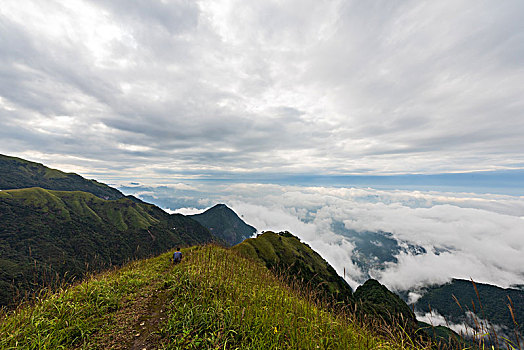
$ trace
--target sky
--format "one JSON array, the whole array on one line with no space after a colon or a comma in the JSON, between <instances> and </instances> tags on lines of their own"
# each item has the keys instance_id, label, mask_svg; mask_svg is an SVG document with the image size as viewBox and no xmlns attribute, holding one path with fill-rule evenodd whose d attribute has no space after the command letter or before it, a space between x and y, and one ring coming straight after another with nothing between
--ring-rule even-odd
<instances>
[{"instance_id":1,"label":"sky","mask_svg":"<svg viewBox=\"0 0 524 350\"><path fill-rule=\"evenodd\" d=\"M243 0L197 1L123 0L59 1L3 0L0 9L0 152L103 181L171 211L196 212L223 201L259 229L290 230L322 254L340 272L349 267L348 282L355 288L365 272L351 262L360 249L343 231L390 233L400 246L423 246L425 254L399 250L395 262L369 273L397 291L457 278L470 278L503 286L524 284L524 2L518 0L496 1L399 1Z\"/></svg>"},{"instance_id":2,"label":"sky","mask_svg":"<svg viewBox=\"0 0 524 350\"><path fill-rule=\"evenodd\" d=\"M520 1L307 1L199 1L111 0L32 1L4 0L0 12L0 152L21 157L101 179L138 179L152 184L176 178L276 179L280 177L465 173L481 171L516 171L521 181L524 164L524 3Z\"/></svg>"}]
</instances>

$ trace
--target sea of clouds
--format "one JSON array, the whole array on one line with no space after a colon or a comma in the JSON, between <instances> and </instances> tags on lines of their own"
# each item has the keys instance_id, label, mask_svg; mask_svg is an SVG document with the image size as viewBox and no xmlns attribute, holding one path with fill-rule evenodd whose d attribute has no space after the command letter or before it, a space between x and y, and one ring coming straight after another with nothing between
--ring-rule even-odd
<instances>
[{"instance_id":1,"label":"sea of clouds","mask_svg":"<svg viewBox=\"0 0 524 350\"><path fill-rule=\"evenodd\" d=\"M476 281L506 287L524 283L524 197L489 194L457 193L431 191L381 190L369 188L310 187L267 184L222 184L211 187L204 185L179 186L170 188L158 187L141 188L134 192L146 200L159 202L166 209L186 214L192 214L220 202L228 205L247 222L259 230L290 231L320 253L354 289L368 276L374 277L393 290L414 290L427 285L447 282L453 278L472 279ZM386 232L402 247L415 246L425 248L416 252L406 249L395 252L395 260L382 263L379 267L364 271L355 262L359 249L350 235L338 232L333 226L338 221L349 232L367 232L378 237ZM182 200L170 205L167 196L178 190L175 197Z\"/></svg>"}]
</instances>

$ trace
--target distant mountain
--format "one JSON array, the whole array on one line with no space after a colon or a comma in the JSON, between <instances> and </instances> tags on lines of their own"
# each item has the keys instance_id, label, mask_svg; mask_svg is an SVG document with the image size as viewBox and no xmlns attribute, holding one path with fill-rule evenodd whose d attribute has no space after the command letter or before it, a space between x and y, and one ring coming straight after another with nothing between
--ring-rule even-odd
<instances>
[{"instance_id":1,"label":"distant mountain","mask_svg":"<svg viewBox=\"0 0 524 350\"><path fill-rule=\"evenodd\" d=\"M237 244L250 237L256 232L256 228L247 224L232 210L224 204L218 204L213 207L200 214L190 215L188 216L190 217L209 229L215 236L223 240L228 244L232 246Z\"/></svg>"},{"instance_id":2,"label":"distant mountain","mask_svg":"<svg viewBox=\"0 0 524 350\"><path fill-rule=\"evenodd\" d=\"M473 312L479 318L483 320L488 320L492 325L501 326L498 331L502 334L507 337L513 338L515 327L513 317L514 315L517 324L524 325L524 291L516 289L506 289L487 284L479 283L474 284L470 281L458 279L455 279L446 284L429 287L423 296L419 299L415 305L415 309L420 312L426 313L432 310L437 312L442 315L451 323L466 323L473 327L474 323L469 315ZM513 306L513 316L510 311L508 306L511 302ZM456 303L455 297L460 305Z\"/></svg>"},{"instance_id":3,"label":"distant mountain","mask_svg":"<svg viewBox=\"0 0 524 350\"><path fill-rule=\"evenodd\" d=\"M352 292L351 288L336 272L332 266L310 247L288 232L284 232L276 233L267 231L255 238L248 239L232 248L244 256L261 262L267 267L271 269L275 269L284 274L312 289L318 288L325 295L330 297L333 296L340 301L352 300Z\"/></svg>"},{"instance_id":4,"label":"distant mountain","mask_svg":"<svg viewBox=\"0 0 524 350\"><path fill-rule=\"evenodd\" d=\"M100 198L112 200L125 197L121 192L116 189L94 180L88 180L75 173L66 173L59 170L49 168L39 163L32 162L18 158L0 154L0 190L28 188L33 187L40 187L45 189L63 191L82 191L91 193Z\"/></svg>"},{"instance_id":5,"label":"distant mountain","mask_svg":"<svg viewBox=\"0 0 524 350\"><path fill-rule=\"evenodd\" d=\"M0 305L7 305L26 293L36 290L42 286L81 277L85 272L120 264L128 260L158 254L179 245L190 245L213 241L213 237L209 231L197 222L180 214L170 215L154 205L139 202L126 198L110 201L101 199L89 193L77 191L53 191L40 188L23 189L0 191L0 298Z\"/></svg>"}]
</instances>

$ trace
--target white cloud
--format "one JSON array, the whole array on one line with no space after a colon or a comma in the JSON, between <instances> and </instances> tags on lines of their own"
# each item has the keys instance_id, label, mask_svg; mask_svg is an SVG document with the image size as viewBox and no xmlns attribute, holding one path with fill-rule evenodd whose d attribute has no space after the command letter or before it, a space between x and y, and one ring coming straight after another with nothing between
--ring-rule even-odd
<instances>
[{"instance_id":1,"label":"white cloud","mask_svg":"<svg viewBox=\"0 0 524 350\"><path fill-rule=\"evenodd\" d=\"M435 327L438 326L443 326L447 327L451 329L460 335L469 336L473 336L473 329L469 326L464 323L456 324L458 323L452 323L445 319L446 318L435 311L426 313L422 313L416 312L417 320L427 323Z\"/></svg>"},{"instance_id":2,"label":"white cloud","mask_svg":"<svg viewBox=\"0 0 524 350\"><path fill-rule=\"evenodd\" d=\"M176 190L196 191L197 191L197 188L194 186L189 185L184 183L177 183L175 184L169 184L165 185L166 187L175 189Z\"/></svg>"},{"instance_id":3,"label":"white cloud","mask_svg":"<svg viewBox=\"0 0 524 350\"><path fill-rule=\"evenodd\" d=\"M201 209L189 207L187 208L180 208L173 210L168 208L164 209L164 210L170 214L175 214L190 215L199 214L203 212L209 208L203 209Z\"/></svg>"},{"instance_id":4,"label":"white cloud","mask_svg":"<svg viewBox=\"0 0 524 350\"><path fill-rule=\"evenodd\" d=\"M347 229L359 231L378 231L391 232L394 238L403 244L411 244L425 248L426 252L419 255L409 251L400 251L396 263L387 263L384 270L371 270L370 274L391 288L399 290L414 288L433 283L442 283L454 278L472 279L505 287L524 282L524 224L518 213L522 213L524 198L494 195L482 195L408 191L382 191L371 189L250 185L241 184L228 186L228 192L222 194L221 200L228 204L248 222L260 230L288 230L307 242L333 265L340 275L345 268L353 287L364 273L351 262L355 245L345 236L333 232L332 223L336 221L343 222Z\"/></svg>"}]
</instances>

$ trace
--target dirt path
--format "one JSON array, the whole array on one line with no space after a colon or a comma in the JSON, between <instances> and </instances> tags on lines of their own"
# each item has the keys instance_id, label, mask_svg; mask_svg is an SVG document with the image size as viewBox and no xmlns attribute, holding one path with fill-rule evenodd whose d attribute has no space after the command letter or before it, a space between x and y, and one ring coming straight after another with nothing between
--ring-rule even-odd
<instances>
[{"instance_id":1,"label":"dirt path","mask_svg":"<svg viewBox=\"0 0 524 350\"><path fill-rule=\"evenodd\" d=\"M162 339L159 331L162 323L166 321L166 314L165 310L166 304L169 298L169 291L162 289L162 281L156 280L142 289L138 296L132 299L123 301L123 305L111 318L107 326L102 329L98 334L94 335L92 340L88 348L105 349L116 349L151 350L160 348ZM163 272L168 274L173 267L171 266Z\"/></svg>"},{"instance_id":2,"label":"dirt path","mask_svg":"<svg viewBox=\"0 0 524 350\"><path fill-rule=\"evenodd\" d=\"M160 345L161 337L158 332L162 323L165 322L166 318L165 308L169 293L166 291L158 291L158 293L151 298L148 310L148 314L139 317L139 323L138 327L140 327L139 332L135 334L135 340L133 344L129 349L133 350L157 349L153 345Z\"/></svg>"}]
</instances>

